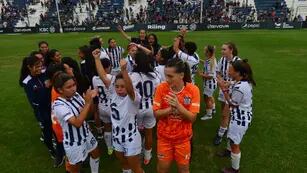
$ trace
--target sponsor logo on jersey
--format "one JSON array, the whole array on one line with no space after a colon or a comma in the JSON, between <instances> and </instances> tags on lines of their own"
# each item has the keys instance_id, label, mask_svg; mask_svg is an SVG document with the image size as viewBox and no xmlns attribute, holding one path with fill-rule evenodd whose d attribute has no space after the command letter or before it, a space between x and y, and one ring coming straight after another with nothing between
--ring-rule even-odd
<instances>
[{"instance_id":1,"label":"sponsor logo on jersey","mask_svg":"<svg viewBox=\"0 0 307 173\"><path fill-rule=\"evenodd\" d=\"M191 104L191 98L187 96L184 96L184 105L188 105Z\"/></svg>"}]
</instances>

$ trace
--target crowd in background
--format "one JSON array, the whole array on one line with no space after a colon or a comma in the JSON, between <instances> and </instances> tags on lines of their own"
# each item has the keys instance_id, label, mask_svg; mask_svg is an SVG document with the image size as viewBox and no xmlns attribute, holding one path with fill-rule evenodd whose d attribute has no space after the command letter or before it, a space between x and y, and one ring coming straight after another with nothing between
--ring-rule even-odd
<instances>
[{"instance_id":1,"label":"crowd in background","mask_svg":"<svg viewBox=\"0 0 307 173\"><path fill-rule=\"evenodd\" d=\"M67 0L62 0L59 4L61 22L62 26L81 26L79 25L104 26L114 24L144 24L190 23L221 23L244 22L265 22L269 21L276 22L284 22L292 20L297 21L302 21L306 20L303 16L299 15L291 19L291 12L284 1L278 1L270 8L266 10L257 10L250 5L245 3L241 4L236 1L214 0L204 1L203 12L201 22L201 1L197 0L172 0L168 1L164 0L161 1L155 0L148 1L147 6L141 5L136 8L131 8L137 4L133 4L125 9L122 4L115 4L110 1L92 0L87 1ZM28 8L21 8L9 3L6 4L2 3L1 8L0 28L11 27L15 26L18 20L26 21L25 22L28 27L27 13L31 14L35 13L35 9ZM42 8L47 9L45 13L39 14L40 19L36 26L57 26L58 24L57 14L55 4L48 0L40 2ZM36 3L31 1L31 4ZM87 17L81 17L82 15Z\"/></svg>"}]
</instances>

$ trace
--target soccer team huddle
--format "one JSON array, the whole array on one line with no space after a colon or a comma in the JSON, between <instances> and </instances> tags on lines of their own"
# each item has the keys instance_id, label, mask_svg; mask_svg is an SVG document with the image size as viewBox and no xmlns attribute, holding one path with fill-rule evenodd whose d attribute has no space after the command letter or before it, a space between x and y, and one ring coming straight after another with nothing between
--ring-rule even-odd
<instances>
[{"instance_id":1,"label":"soccer team huddle","mask_svg":"<svg viewBox=\"0 0 307 173\"><path fill-rule=\"evenodd\" d=\"M192 127L200 111L201 89L204 95L206 114L199 119L205 121L211 119L216 112L214 94L218 90L218 100L221 104L221 112L222 116L213 145L221 144L223 137L227 137L227 148L217 154L218 156L231 158L231 167L222 169L224 173L239 172L241 154L240 144L252 120L252 87L256 84L253 78L252 70L247 61L239 58L236 45L231 42L227 42L222 45L222 57L217 61L215 57L216 48L212 45L205 46L203 51L204 61L196 54L197 46L193 41L186 41L186 31L183 27L175 38L170 40L171 46L160 46L156 34L147 34L145 30L140 30L137 38L130 37L119 27L121 35L130 42L127 48L127 57L124 56L125 49L119 46L113 38L108 39L108 48L103 48L102 38L98 37L92 38L87 45L79 47L78 52L80 62L70 57L62 57L60 50L50 49L47 41L41 41L38 45L39 49L23 59L19 83L24 89L42 131L41 139L47 147L54 162L54 167L59 167L65 162L65 172L76 173L81 171L82 163L89 161L90 168L92 173L99 173L99 159L102 152L106 152L110 155L114 154L120 163L123 173L144 173L143 167L149 164L153 156L157 156L157 168L155 172L162 173L169 173L172 162L176 162L178 173L190 173L191 147L193 132ZM108 151L103 151L98 145L100 139L104 141ZM198 74L203 80L202 86L196 85L195 78ZM90 127L88 121L91 117L94 121L95 127ZM153 153L153 143L157 143L156 153ZM203 69L199 69L199 63L203 63ZM157 138L152 137L156 130Z\"/></svg>"}]
</instances>

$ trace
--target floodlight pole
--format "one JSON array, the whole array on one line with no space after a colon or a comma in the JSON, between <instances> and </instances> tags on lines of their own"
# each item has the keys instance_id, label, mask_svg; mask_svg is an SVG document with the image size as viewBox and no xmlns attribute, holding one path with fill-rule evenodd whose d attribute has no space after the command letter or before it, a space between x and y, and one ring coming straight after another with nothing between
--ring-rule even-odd
<instances>
[{"instance_id":1,"label":"floodlight pole","mask_svg":"<svg viewBox=\"0 0 307 173\"><path fill-rule=\"evenodd\" d=\"M203 7L204 3L203 0L201 0L201 4L200 15L200 23L203 23Z\"/></svg>"},{"instance_id":2,"label":"floodlight pole","mask_svg":"<svg viewBox=\"0 0 307 173\"><path fill-rule=\"evenodd\" d=\"M63 30L60 18L60 16L58 4L58 0L55 0L56 7L58 20L59 25L60 29L59 27L60 31L60 33L63 33Z\"/></svg>"}]
</instances>

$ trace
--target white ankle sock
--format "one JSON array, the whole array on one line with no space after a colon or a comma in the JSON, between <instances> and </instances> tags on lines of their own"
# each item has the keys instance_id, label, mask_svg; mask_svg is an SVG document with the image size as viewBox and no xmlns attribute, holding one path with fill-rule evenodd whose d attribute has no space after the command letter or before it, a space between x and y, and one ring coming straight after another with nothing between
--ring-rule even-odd
<instances>
[{"instance_id":1,"label":"white ankle sock","mask_svg":"<svg viewBox=\"0 0 307 173\"><path fill-rule=\"evenodd\" d=\"M220 127L218 131L218 136L223 137L224 133L226 132L227 128L221 127Z\"/></svg>"},{"instance_id":2,"label":"white ankle sock","mask_svg":"<svg viewBox=\"0 0 307 173\"><path fill-rule=\"evenodd\" d=\"M104 138L106 145L108 149L112 148L112 136L111 132L104 132Z\"/></svg>"},{"instance_id":3,"label":"white ankle sock","mask_svg":"<svg viewBox=\"0 0 307 173\"><path fill-rule=\"evenodd\" d=\"M124 170L123 168L122 173L132 173L132 170L131 169L127 170Z\"/></svg>"},{"instance_id":4,"label":"white ankle sock","mask_svg":"<svg viewBox=\"0 0 307 173\"><path fill-rule=\"evenodd\" d=\"M91 156L90 159L90 163L91 173L98 173L99 171L99 158L95 159L94 160Z\"/></svg>"},{"instance_id":5,"label":"white ankle sock","mask_svg":"<svg viewBox=\"0 0 307 173\"><path fill-rule=\"evenodd\" d=\"M211 116L212 116L212 109L206 109L206 115Z\"/></svg>"},{"instance_id":6,"label":"white ankle sock","mask_svg":"<svg viewBox=\"0 0 307 173\"><path fill-rule=\"evenodd\" d=\"M144 157L146 160L150 160L152 156L151 151L152 153L152 149L148 150L145 149L144 153Z\"/></svg>"},{"instance_id":7,"label":"white ankle sock","mask_svg":"<svg viewBox=\"0 0 307 173\"><path fill-rule=\"evenodd\" d=\"M240 166L240 164L241 152L237 154L236 154L232 152L231 153L231 158L232 168L236 170L238 170Z\"/></svg>"}]
</instances>

